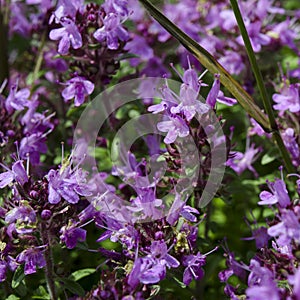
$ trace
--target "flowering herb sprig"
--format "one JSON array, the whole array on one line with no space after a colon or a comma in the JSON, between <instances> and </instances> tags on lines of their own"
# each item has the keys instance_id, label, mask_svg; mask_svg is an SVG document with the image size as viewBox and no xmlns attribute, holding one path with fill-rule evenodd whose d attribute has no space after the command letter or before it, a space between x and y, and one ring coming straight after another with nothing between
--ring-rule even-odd
<instances>
[{"instance_id":1,"label":"flowering herb sprig","mask_svg":"<svg viewBox=\"0 0 300 300\"><path fill-rule=\"evenodd\" d=\"M299 284L300 155L299 10L298 4L291 0L284 3L262 0L232 2L215 1L178 0L159 4L160 14L155 5L145 0L107 0L100 2L36 0L0 2L0 299L128 299L195 298L300 299ZM104 107L108 109L115 104L112 91L115 84L151 77L132 89L138 100L129 102L110 113L97 135L94 147L88 141L94 132L81 130L81 142L71 149L77 133L76 125L86 107L95 105L91 98L105 90ZM154 124L155 132L137 138L128 149L126 141L114 136L135 120L142 120L144 128ZM224 159L217 157L218 167L226 172L209 203L204 201L207 187L214 186L222 172L212 170L218 151L223 145ZM283 170L279 152L271 139L273 133L276 137L287 168ZM102 110L99 115L91 114L87 122L98 123ZM128 96L125 90L119 90L117 104ZM266 114L262 110L258 95L260 89ZM180 80L177 90L169 78ZM160 76L162 84L152 94ZM116 163L114 156L121 158L122 163ZM140 128L128 127L138 133ZM252 64L247 61L247 49ZM220 127L225 132L218 135Z\"/></svg>"}]
</instances>

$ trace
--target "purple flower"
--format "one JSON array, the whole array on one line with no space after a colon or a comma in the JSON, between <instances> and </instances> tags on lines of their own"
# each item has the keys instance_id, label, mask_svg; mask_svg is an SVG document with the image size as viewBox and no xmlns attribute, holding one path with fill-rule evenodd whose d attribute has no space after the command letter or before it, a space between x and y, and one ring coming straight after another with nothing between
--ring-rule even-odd
<instances>
[{"instance_id":1,"label":"purple flower","mask_svg":"<svg viewBox=\"0 0 300 300\"><path fill-rule=\"evenodd\" d=\"M84 1L82 0L74 0L70 2L71 1L65 0L59 0L55 11L50 19L49 23L52 23L53 19L56 18L54 19L58 22L65 17L67 17L73 20L77 17L76 16L77 11L82 11L82 9L84 6Z\"/></svg>"},{"instance_id":2,"label":"purple flower","mask_svg":"<svg viewBox=\"0 0 300 300\"><path fill-rule=\"evenodd\" d=\"M128 280L129 285L133 288L135 288L138 284L140 282L144 284L152 284L156 283L165 278L166 274L166 269L165 262L164 260L158 261L160 260L154 260L149 257L145 257L143 258L138 258L135 262L131 272L129 275Z\"/></svg>"},{"instance_id":3,"label":"purple flower","mask_svg":"<svg viewBox=\"0 0 300 300\"><path fill-rule=\"evenodd\" d=\"M261 25L262 25L260 21L258 21L251 23L248 20L248 24L246 24L246 26L253 49L254 52L258 52L261 50L261 46L263 45L267 45L271 42L271 38L267 35L260 32L261 30ZM240 35L237 39L237 41L240 45L244 45L243 39Z\"/></svg>"},{"instance_id":4,"label":"purple flower","mask_svg":"<svg viewBox=\"0 0 300 300\"><path fill-rule=\"evenodd\" d=\"M151 245L149 254L145 257L141 258L137 258L132 269L131 273L129 274L128 281L129 285L133 288L135 288L139 282L146 284L152 284L156 283L165 278L166 274L166 266L170 268L176 268L180 265L179 261L172 256L168 254L167 246L164 241L153 241Z\"/></svg>"},{"instance_id":5,"label":"purple flower","mask_svg":"<svg viewBox=\"0 0 300 300\"><path fill-rule=\"evenodd\" d=\"M261 136L265 136L269 138L273 137L272 136L271 134L265 132L262 127L261 127L259 123L258 123L252 118L250 118L251 125L253 126L253 127L249 129L248 134L249 136L256 135Z\"/></svg>"},{"instance_id":6,"label":"purple flower","mask_svg":"<svg viewBox=\"0 0 300 300\"><path fill-rule=\"evenodd\" d=\"M293 284L293 294L296 300L299 300L300 298L300 268L298 268L295 273L294 275L289 275L288 277L288 281L292 286Z\"/></svg>"},{"instance_id":7,"label":"purple flower","mask_svg":"<svg viewBox=\"0 0 300 300\"><path fill-rule=\"evenodd\" d=\"M232 106L236 104L237 104L237 100L236 99L224 96L224 93L220 90L219 92L216 100L220 103L222 103L228 106Z\"/></svg>"},{"instance_id":8,"label":"purple flower","mask_svg":"<svg viewBox=\"0 0 300 300\"><path fill-rule=\"evenodd\" d=\"M236 17L235 19L234 13L232 10L226 9L221 10L223 11L217 11L217 15L219 16L219 20L218 25L222 27L221 28L227 31L229 31L233 30L234 27L237 26Z\"/></svg>"},{"instance_id":9,"label":"purple flower","mask_svg":"<svg viewBox=\"0 0 300 300\"><path fill-rule=\"evenodd\" d=\"M38 165L40 162L40 157L41 153L47 153L46 136L50 131L44 134L40 133L34 133L23 138L20 143L20 147L19 151L21 159L28 159L28 155L29 155L30 163L33 165Z\"/></svg>"},{"instance_id":10,"label":"purple flower","mask_svg":"<svg viewBox=\"0 0 300 300\"><path fill-rule=\"evenodd\" d=\"M240 152L231 152L231 153L234 157L228 159L226 165L231 167L236 173L240 175L241 174L247 169L248 169L253 172L255 176L259 176L258 175L256 171L252 166L252 164L256 159L256 154L260 152L260 148L255 149L255 145L253 143L250 148L246 150L244 154Z\"/></svg>"},{"instance_id":11,"label":"purple flower","mask_svg":"<svg viewBox=\"0 0 300 300\"><path fill-rule=\"evenodd\" d=\"M138 212L142 213L141 218L145 218L158 219L162 218L162 212L160 208L162 207L162 200L156 198L155 191L151 188L135 188L137 192L138 196L138 197L132 200L132 206L128 207L129 210L134 212Z\"/></svg>"},{"instance_id":12,"label":"purple flower","mask_svg":"<svg viewBox=\"0 0 300 300\"><path fill-rule=\"evenodd\" d=\"M86 230L85 230L81 228L75 228L77 227L70 225L72 226L67 225L69 226L63 226L60 231L60 237L61 241L65 243L68 249L72 249L76 247L78 241L83 242L86 240Z\"/></svg>"},{"instance_id":13,"label":"purple flower","mask_svg":"<svg viewBox=\"0 0 300 300\"><path fill-rule=\"evenodd\" d=\"M175 97L173 91L169 88L167 84L163 86L161 90L163 100L158 104L152 105L148 108L148 111L154 113L152 114L156 114L160 112L167 111L169 112L171 108L178 105L178 101ZM153 90L153 85L152 88Z\"/></svg>"},{"instance_id":14,"label":"purple flower","mask_svg":"<svg viewBox=\"0 0 300 300\"><path fill-rule=\"evenodd\" d=\"M268 182L267 182L271 192L265 191L261 192L259 196L261 200L257 203L260 205L272 205L278 203L279 203L280 207L286 207L291 203L286 186L283 180L277 179L276 179L274 183Z\"/></svg>"},{"instance_id":15,"label":"purple flower","mask_svg":"<svg viewBox=\"0 0 300 300\"><path fill-rule=\"evenodd\" d=\"M7 171L3 173L0 174L0 188L3 188L8 185L14 180L16 180L20 185L24 185L28 180L28 177L23 165L23 161L21 160L19 160L14 163L12 167L12 170L9 170L8 168L1 164Z\"/></svg>"},{"instance_id":16,"label":"purple flower","mask_svg":"<svg viewBox=\"0 0 300 300\"><path fill-rule=\"evenodd\" d=\"M181 117L177 116L169 116L169 121L163 121L158 123L157 126L158 130L162 131L163 132L168 132L166 138L165 136L164 141L166 144L170 144L174 142L178 136L181 137L185 137L189 135L189 128Z\"/></svg>"},{"instance_id":17,"label":"purple flower","mask_svg":"<svg viewBox=\"0 0 300 300\"><path fill-rule=\"evenodd\" d=\"M121 25L120 18L117 14L113 13L108 13L110 14L106 15L103 21L104 26L96 30L93 35L96 40L100 42L106 41L108 49L114 50L118 49L119 45L118 39L119 40L124 41L128 41L129 36L127 32Z\"/></svg>"},{"instance_id":18,"label":"purple flower","mask_svg":"<svg viewBox=\"0 0 300 300\"><path fill-rule=\"evenodd\" d=\"M189 87L194 90L198 94L200 91L201 83L199 79L196 71L191 67L189 59L189 56L187 56L188 66L189 66L187 70L185 70L182 78L183 84ZM179 73L178 75L180 75Z\"/></svg>"},{"instance_id":19,"label":"purple flower","mask_svg":"<svg viewBox=\"0 0 300 300\"><path fill-rule=\"evenodd\" d=\"M13 33L17 33L24 37L28 37L30 34L31 27L31 23L27 20L26 15L26 6L24 3L16 2L11 2L9 8L10 9L9 28L8 26L11 36Z\"/></svg>"},{"instance_id":20,"label":"purple flower","mask_svg":"<svg viewBox=\"0 0 300 300\"><path fill-rule=\"evenodd\" d=\"M5 106L8 112L12 114L13 110L22 110L27 106L28 106L30 102L29 99L30 94L30 90L26 88L20 89L21 90L17 91L17 85L19 84L15 83L17 84L12 85L8 96L5 103Z\"/></svg>"},{"instance_id":21,"label":"purple flower","mask_svg":"<svg viewBox=\"0 0 300 300\"><path fill-rule=\"evenodd\" d=\"M54 126L49 120L50 117L47 118L45 115L37 112L36 111L40 103L35 98L32 102L31 100L30 103L26 112L23 116L21 120L21 124L25 126L24 133L33 133L40 132L44 131L49 128L53 128ZM45 126L41 126L44 122ZM40 128L43 127L42 129Z\"/></svg>"},{"instance_id":22,"label":"purple flower","mask_svg":"<svg viewBox=\"0 0 300 300\"><path fill-rule=\"evenodd\" d=\"M21 202L20 206L14 208L7 213L5 217L5 221L9 224L15 223L15 225L17 233L21 234L25 234L30 233L36 228L36 220L37 222L36 214L34 210L29 204L26 200Z\"/></svg>"},{"instance_id":23,"label":"purple flower","mask_svg":"<svg viewBox=\"0 0 300 300\"><path fill-rule=\"evenodd\" d=\"M64 55L68 54L69 49L71 45L75 49L82 47L82 38L80 33L77 27L73 21L71 19L67 18L63 18L59 21L63 27L61 28L51 30L49 34L49 38L52 40L60 40L58 48L58 53Z\"/></svg>"},{"instance_id":24,"label":"purple flower","mask_svg":"<svg viewBox=\"0 0 300 300\"><path fill-rule=\"evenodd\" d=\"M247 265L245 265L242 261L241 263L236 260L234 254L235 253L230 252L227 250L228 254L227 252L226 257L227 255L226 264L228 268L228 269L221 271L218 276L221 282L227 282L228 279L234 274L244 281L246 280L247 276L247 272L249 269Z\"/></svg>"},{"instance_id":25,"label":"purple flower","mask_svg":"<svg viewBox=\"0 0 300 300\"><path fill-rule=\"evenodd\" d=\"M46 263L44 256L41 250L37 248L29 248L27 249L26 249L18 255L16 259L18 263L25 263L24 274L27 275L32 274L36 272L36 267L41 268L45 267Z\"/></svg>"},{"instance_id":26,"label":"purple flower","mask_svg":"<svg viewBox=\"0 0 300 300\"><path fill-rule=\"evenodd\" d=\"M127 16L128 14L128 1L126 0L105 0L102 6L104 8L106 13L116 13L123 17Z\"/></svg>"},{"instance_id":27,"label":"purple flower","mask_svg":"<svg viewBox=\"0 0 300 300\"><path fill-rule=\"evenodd\" d=\"M186 201L181 200L180 194L176 193L174 202L173 202L166 219L168 223L172 226L178 221L180 215L186 219L186 220L191 222L195 222L197 221L197 217L192 214L199 214L198 210L189 206L185 205Z\"/></svg>"},{"instance_id":28,"label":"purple flower","mask_svg":"<svg viewBox=\"0 0 300 300\"><path fill-rule=\"evenodd\" d=\"M171 113L174 114L178 114L182 112L188 121L189 121L194 117L196 113L203 114L208 112L209 110L209 106L201 102L197 99L198 93L198 92L193 89L190 85L186 84L182 84L180 90L180 99L181 103L177 106L171 108Z\"/></svg>"},{"instance_id":29,"label":"purple flower","mask_svg":"<svg viewBox=\"0 0 300 300\"><path fill-rule=\"evenodd\" d=\"M255 240L257 250L258 249L260 249L268 245L268 241L270 240L270 237L267 232L267 228L262 226L257 229L254 229L252 232L252 236L247 238L242 238L242 240Z\"/></svg>"},{"instance_id":30,"label":"purple flower","mask_svg":"<svg viewBox=\"0 0 300 300\"><path fill-rule=\"evenodd\" d=\"M295 136L294 129L290 128L288 128L283 132L282 136L284 143L286 147L290 153L291 154L293 163L296 167L300 165L300 151L299 146L297 142L297 137Z\"/></svg>"},{"instance_id":31,"label":"purple flower","mask_svg":"<svg viewBox=\"0 0 300 300\"><path fill-rule=\"evenodd\" d=\"M300 91L300 84L293 84L289 85L285 84L283 88L281 89L279 93L274 94L272 98L276 103L277 104L273 105L274 109L278 110L282 112L288 110L293 113L296 113L300 111L300 99L299 95Z\"/></svg>"},{"instance_id":32,"label":"purple flower","mask_svg":"<svg viewBox=\"0 0 300 300\"><path fill-rule=\"evenodd\" d=\"M243 59L240 53L233 51L229 50L225 50L224 53L224 55L218 60L223 67L231 74L239 74L244 70L245 66Z\"/></svg>"},{"instance_id":33,"label":"purple flower","mask_svg":"<svg viewBox=\"0 0 300 300\"><path fill-rule=\"evenodd\" d=\"M206 101L207 104L213 109L215 106L218 94L220 90L220 76L219 74L215 74L215 79L211 89L207 96Z\"/></svg>"},{"instance_id":34,"label":"purple flower","mask_svg":"<svg viewBox=\"0 0 300 300\"><path fill-rule=\"evenodd\" d=\"M61 58L55 57L56 53L56 50L52 49L50 49L44 54L44 58L45 64L47 67L48 68L55 71L55 73L50 71L45 74L47 77L48 81L50 77L52 82L56 81L54 76L56 72L62 73L67 71L68 70L68 66L67 61Z\"/></svg>"},{"instance_id":35,"label":"purple flower","mask_svg":"<svg viewBox=\"0 0 300 300\"><path fill-rule=\"evenodd\" d=\"M231 106L237 103L237 102L235 99L224 96L223 92L220 89L220 85L219 74L215 74L215 79L212 87L208 95L207 94L206 103L212 108L214 108L217 101L226 105Z\"/></svg>"},{"instance_id":36,"label":"purple flower","mask_svg":"<svg viewBox=\"0 0 300 300\"><path fill-rule=\"evenodd\" d=\"M138 233L136 229L132 226L128 225L113 232L106 232L106 235L110 235L110 240L114 242L118 241L129 250L130 250L134 249L137 245L138 237ZM102 237L97 240L98 241L102 241L105 236L104 234Z\"/></svg>"},{"instance_id":37,"label":"purple flower","mask_svg":"<svg viewBox=\"0 0 300 300\"><path fill-rule=\"evenodd\" d=\"M279 291L275 282L274 281L274 274L268 269L264 267L260 266L259 262L254 259L252 259L249 267L251 272L248 278L248 284L249 288L246 291L247 297L252 300L268 299L273 300L280 300L280 296Z\"/></svg>"},{"instance_id":38,"label":"purple flower","mask_svg":"<svg viewBox=\"0 0 300 300\"><path fill-rule=\"evenodd\" d=\"M290 244L292 240L294 240L299 243L300 241L300 228L299 219L300 213L295 213L294 211L290 210L283 210L281 214L281 222L275 225L271 226L268 230L268 234L271 236L276 238L276 241L279 246L285 246Z\"/></svg>"},{"instance_id":39,"label":"purple flower","mask_svg":"<svg viewBox=\"0 0 300 300\"><path fill-rule=\"evenodd\" d=\"M264 267L260 266L259 262L256 260L255 259L251 259L249 268L251 272L250 273L248 279L248 285L251 286L258 284L263 284L268 283L274 279L274 276L272 272L268 269Z\"/></svg>"},{"instance_id":40,"label":"purple flower","mask_svg":"<svg viewBox=\"0 0 300 300\"><path fill-rule=\"evenodd\" d=\"M152 58L154 54L152 48L148 46L147 42L146 42L145 38L137 35L135 35L126 45L123 50L127 50L131 53L138 55L139 57L130 59L130 63L132 66L136 66L142 61L146 62L147 61Z\"/></svg>"},{"instance_id":41,"label":"purple flower","mask_svg":"<svg viewBox=\"0 0 300 300\"><path fill-rule=\"evenodd\" d=\"M1 282L5 281L6 277L7 264L3 261L1 259L0 264L0 282Z\"/></svg>"},{"instance_id":42,"label":"purple flower","mask_svg":"<svg viewBox=\"0 0 300 300\"><path fill-rule=\"evenodd\" d=\"M150 248L150 252L149 254L153 259L164 260L166 264L169 268L177 268L180 264L178 260L169 254L168 255L168 251L166 243L164 241L160 240L161 241L153 241Z\"/></svg>"},{"instance_id":43,"label":"purple flower","mask_svg":"<svg viewBox=\"0 0 300 300\"><path fill-rule=\"evenodd\" d=\"M164 13L172 22L176 23L179 28L196 40L200 39L199 38L198 34L201 30L199 23L199 12L193 8L197 5L196 1L192 0L190 1L188 0L183 2L179 2L176 4L166 4L164 8ZM161 42L166 42L171 36L167 31L156 22L153 22L148 29L150 33L154 35L158 35L158 40Z\"/></svg>"},{"instance_id":44,"label":"purple flower","mask_svg":"<svg viewBox=\"0 0 300 300\"><path fill-rule=\"evenodd\" d=\"M112 173L113 176L122 176L124 181L129 184L134 188L147 188L151 186L148 176L145 176L146 164L147 163L145 159L143 159L139 162L137 161L135 156L133 153L124 151L126 153L120 153L120 155L123 155L124 166L113 166Z\"/></svg>"},{"instance_id":45,"label":"purple flower","mask_svg":"<svg viewBox=\"0 0 300 300\"><path fill-rule=\"evenodd\" d=\"M85 184L85 180L86 174L79 169L72 171L70 167L67 168L59 170L61 171L50 170L47 177L49 184L48 189L49 193L48 200L51 204L56 204L60 202L63 197L68 203L74 204L79 201L79 195L84 196L89 196L90 192L87 184Z\"/></svg>"},{"instance_id":46,"label":"purple flower","mask_svg":"<svg viewBox=\"0 0 300 300\"><path fill-rule=\"evenodd\" d=\"M188 255L183 257L182 264L186 267L184 271L183 278L183 282L185 285L189 285L193 279L199 280L204 276L204 272L202 268L202 267L206 262L206 256L202 255L201 255L199 251L196 255Z\"/></svg>"},{"instance_id":47,"label":"purple flower","mask_svg":"<svg viewBox=\"0 0 300 300\"><path fill-rule=\"evenodd\" d=\"M280 41L281 45L286 46L288 46L296 52L298 51L298 49L294 42L294 41L297 37L297 33L296 30L291 29L292 25L292 23L290 19L288 19L284 21L275 25L271 31L272 36L273 36Z\"/></svg>"},{"instance_id":48,"label":"purple flower","mask_svg":"<svg viewBox=\"0 0 300 300\"><path fill-rule=\"evenodd\" d=\"M6 274L8 269L12 271L14 271L17 269L18 265L15 260L14 258L9 255L8 254L11 248L9 245L3 242L1 242L1 248L0 253L1 251L0 268L0 282L2 282L6 280Z\"/></svg>"},{"instance_id":49,"label":"purple flower","mask_svg":"<svg viewBox=\"0 0 300 300\"><path fill-rule=\"evenodd\" d=\"M162 59L156 56L155 56L150 59L149 59L147 64L141 72L141 75L146 75L150 77L158 77L162 76L169 77L170 75L170 74L166 68L164 67Z\"/></svg>"},{"instance_id":50,"label":"purple flower","mask_svg":"<svg viewBox=\"0 0 300 300\"><path fill-rule=\"evenodd\" d=\"M282 299L280 296L279 290L275 282L271 281L264 285L256 285L249 287L246 291L247 299L252 300L259 300L263 299L274 300L278 300Z\"/></svg>"},{"instance_id":51,"label":"purple flower","mask_svg":"<svg viewBox=\"0 0 300 300\"><path fill-rule=\"evenodd\" d=\"M86 95L90 95L93 92L94 88L94 84L83 77L78 76L71 79L66 83L67 87L62 91L62 95L65 101L75 98L74 103L75 106L80 106L84 101Z\"/></svg>"},{"instance_id":52,"label":"purple flower","mask_svg":"<svg viewBox=\"0 0 300 300\"><path fill-rule=\"evenodd\" d=\"M173 67L175 71L179 76L183 82L182 86L181 84L179 99L180 104L171 107L169 111L173 114L178 114L183 113L188 122L194 117L196 113L203 114L209 111L209 105L200 102L197 98L200 91L201 85L206 85L201 83L201 82L198 78L197 73L190 65L189 59L187 59L189 67L184 73L182 77L177 70ZM165 92L169 89L168 95L170 99L172 99L174 92L167 87L164 92Z\"/></svg>"}]
</instances>

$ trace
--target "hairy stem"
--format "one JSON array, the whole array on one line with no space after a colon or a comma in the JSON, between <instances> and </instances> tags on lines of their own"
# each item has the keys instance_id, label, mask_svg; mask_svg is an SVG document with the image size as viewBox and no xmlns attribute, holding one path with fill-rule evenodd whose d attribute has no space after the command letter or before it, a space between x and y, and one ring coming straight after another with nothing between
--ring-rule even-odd
<instances>
[{"instance_id":1,"label":"hairy stem","mask_svg":"<svg viewBox=\"0 0 300 300\"><path fill-rule=\"evenodd\" d=\"M41 227L41 233L43 244L46 245L46 249L44 252L44 257L46 262L45 271L45 277L47 284L47 286L50 297L51 300L56 300L57 298L55 284L54 277L53 262L53 258L52 254L51 245L48 232L46 226L46 224L42 224Z\"/></svg>"}]
</instances>

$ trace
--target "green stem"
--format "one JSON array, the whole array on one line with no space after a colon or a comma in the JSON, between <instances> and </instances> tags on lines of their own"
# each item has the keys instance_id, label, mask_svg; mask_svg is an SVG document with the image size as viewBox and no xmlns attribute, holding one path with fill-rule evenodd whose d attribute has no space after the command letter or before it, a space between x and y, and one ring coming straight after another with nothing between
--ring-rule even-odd
<instances>
[{"instance_id":1,"label":"green stem","mask_svg":"<svg viewBox=\"0 0 300 300\"><path fill-rule=\"evenodd\" d=\"M294 172L294 168L289 154L284 144L277 125L271 102L267 94L262 75L257 62L251 43L249 36L242 17L238 4L236 0L230 0L242 37L244 42L247 53L258 87L265 110L267 114L274 138L280 151L286 167L287 171L290 173Z\"/></svg>"},{"instance_id":2,"label":"green stem","mask_svg":"<svg viewBox=\"0 0 300 300\"><path fill-rule=\"evenodd\" d=\"M32 81L33 86L35 82L38 78L38 74L40 70L43 60L44 49L47 33L47 31L45 31L42 36L41 42L38 51L38 55L34 69L33 74Z\"/></svg>"},{"instance_id":3,"label":"green stem","mask_svg":"<svg viewBox=\"0 0 300 300\"><path fill-rule=\"evenodd\" d=\"M56 290L55 285L54 278L53 263L53 259L51 246L50 241L49 234L46 227L46 224L41 224L41 234L42 240L44 245L46 245L46 248L44 252L44 257L46 262L45 271L45 277L47 284L47 286L50 297L51 300L56 300L57 298Z\"/></svg>"}]
</instances>

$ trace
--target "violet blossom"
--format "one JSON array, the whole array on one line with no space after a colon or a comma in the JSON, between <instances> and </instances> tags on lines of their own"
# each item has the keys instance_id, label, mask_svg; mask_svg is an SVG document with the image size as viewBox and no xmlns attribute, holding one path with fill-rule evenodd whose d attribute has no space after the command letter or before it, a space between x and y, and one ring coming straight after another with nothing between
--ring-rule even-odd
<instances>
[{"instance_id":1,"label":"violet blossom","mask_svg":"<svg viewBox=\"0 0 300 300\"><path fill-rule=\"evenodd\" d=\"M296 136L293 128L287 128L282 134L282 138L285 145L287 149L290 153L292 158L292 161L293 163L296 167L300 165L300 149L298 144L297 143L297 136Z\"/></svg>"},{"instance_id":2,"label":"violet blossom","mask_svg":"<svg viewBox=\"0 0 300 300\"><path fill-rule=\"evenodd\" d=\"M22 110L29 105L30 101L29 100L30 94L30 90L27 88L25 88L18 90L18 83L17 83L11 86L9 95L8 96L5 102L5 106L8 112L11 113L15 110Z\"/></svg>"},{"instance_id":3,"label":"violet blossom","mask_svg":"<svg viewBox=\"0 0 300 300\"><path fill-rule=\"evenodd\" d=\"M8 211L5 217L5 223L6 221L9 225L10 224L14 223L16 230L17 233L22 234L27 234L33 232L33 231L36 227L37 218L34 209L30 206L28 202L24 200L24 201L21 202L19 206L12 209L12 210Z\"/></svg>"},{"instance_id":4,"label":"violet blossom","mask_svg":"<svg viewBox=\"0 0 300 300\"><path fill-rule=\"evenodd\" d=\"M65 101L71 100L71 99L75 98L74 101L74 106L78 106L82 105L86 96L91 94L93 92L94 88L94 84L88 80L83 77L79 76L73 78L66 82L67 87L62 91L62 95Z\"/></svg>"},{"instance_id":5,"label":"violet blossom","mask_svg":"<svg viewBox=\"0 0 300 300\"><path fill-rule=\"evenodd\" d=\"M267 35L261 32L261 29L262 25L260 21L255 21L257 22L251 22L246 23L246 27L248 32L251 44L254 52L260 52L262 46L268 45L271 42L271 38ZM244 45L243 39L240 35L236 40L240 45Z\"/></svg>"},{"instance_id":6,"label":"violet blossom","mask_svg":"<svg viewBox=\"0 0 300 300\"><path fill-rule=\"evenodd\" d=\"M61 241L65 243L68 249L72 249L76 247L78 241L83 242L86 240L86 230L85 230L81 228L77 227L71 223L67 225L62 227L60 231L60 237Z\"/></svg>"},{"instance_id":7,"label":"violet blossom","mask_svg":"<svg viewBox=\"0 0 300 300\"><path fill-rule=\"evenodd\" d=\"M27 275L32 274L36 272L36 268L41 268L45 267L46 263L43 252L38 248L28 248L23 251L17 256L16 261L19 263L24 263L25 265L24 270L24 274Z\"/></svg>"},{"instance_id":8,"label":"violet blossom","mask_svg":"<svg viewBox=\"0 0 300 300\"><path fill-rule=\"evenodd\" d=\"M58 47L58 53L64 55L68 54L69 50L69 49L72 45L73 49L78 49L82 47L82 38L78 28L74 22L74 21L68 18L64 17L60 19L60 22L63 27L56 29L52 29L49 34L49 38L52 40L60 40Z\"/></svg>"},{"instance_id":9,"label":"violet blossom","mask_svg":"<svg viewBox=\"0 0 300 300\"><path fill-rule=\"evenodd\" d=\"M278 203L280 207L286 208L284 207L286 207L291 203L286 186L283 180L277 179L276 179L274 183L270 182L267 182L269 187L271 191L271 193L267 191L262 191L259 196L261 200L257 203L260 205L270 205Z\"/></svg>"},{"instance_id":10,"label":"violet blossom","mask_svg":"<svg viewBox=\"0 0 300 300\"><path fill-rule=\"evenodd\" d=\"M183 257L182 264L186 267L183 274L183 282L185 285L189 285L193 279L199 280L204 276L204 272L202 268L202 266L204 266L206 262L206 256L202 255L201 255L199 251L196 255L188 255Z\"/></svg>"},{"instance_id":11,"label":"violet blossom","mask_svg":"<svg viewBox=\"0 0 300 300\"><path fill-rule=\"evenodd\" d=\"M167 136L163 139L166 144L170 144L174 142L178 136L181 137L185 137L189 135L189 128L185 122L181 117L177 116L168 116L169 120L160 122L157 125L158 130L159 130L163 132L167 132Z\"/></svg>"},{"instance_id":12,"label":"violet blossom","mask_svg":"<svg viewBox=\"0 0 300 300\"><path fill-rule=\"evenodd\" d=\"M79 200L79 196L88 196L91 194L89 190L88 186L85 181L86 174L79 169L71 170L70 166L64 169L58 170L50 170L47 176L47 179L49 183L49 194L48 201L52 204L56 204L60 202L62 197L68 202L72 204L76 204Z\"/></svg>"},{"instance_id":13,"label":"violet blossom","mask_svg":"<svg viewBox=\"0 0 300 300\"><path fill-rule=\"evenodd\" d=\"M276 241L279 246L283 246L290 245L291 241L294 240L298 243L300 243L300 225L299 220L300 212L298 208L296 212L295 212L291 210L283 210L280 217L281 221L275 225L271 226L268 230L268 234L271 236L276 238Z\"/></svg>"},{"instance_id":14,"label":"violet blossom","mask_svg":"<svg viewBox=\"0 0 300 300\"><path fill-rule=\"evenodd\" d=\"M23 161L21 160L17 160L12 166L12 170L8 169L8 168L1 164L7 171L3 173L0 173L0 188L3 188L8 185L15 180L21 185L23 186L27 181L28 183L28 177L25 169L23 165Z\"/></svg>"},{"instance_id":15,"label":"violet blossom","mask_svg":"<svg viewBox=\"0 0 300 300\"><path fill-rule=\"evenodd\" d=\"M226 165L232 168L236 173L240 175L241 174L247 169L248 169L253 172L254 176L258 176L257 171L253 168L252 163L257 159L256 154L260 153L260 148L255 148L255 144L252 144L249 149L246 149L245 153L237 152L232 152L233 158L229 158L226 163Z\"/></svg>"},{"instance_id":16,"label":"violet blossom","mask_svg":"<svg viewBox=\"0 0 300 300\"><path fill-rule=\"evenodd\" d=\"M105 17L103 21L103 26L95 31L93 35L96 40L100 42L106 41L108 49L114 50L118 49L119 45L118 39L119 40L124 42L128 40L129 36L127 31L122 27L119 15L115 13L110 13L105 16Z\"/></svg>"},{"instance_id":17,"label":"violet blossom","mask_svg":"<svg viewBox=\"0 0 300 300\"><path fill-rule=\"evenodd\" d=\"M293 113L296 113L300 111L300 96L299 98L300 90L300 84L291 84L289 85L285 84L283 88L279 91L279 93L274 94L272 98L276 103L277 104L273 105L274 109L279 110L281 113L288 110L289 111Z\"/></svg>"},{"instance_id":18,"label":"violet blossom","mask_svg":"<svg viewBox=\"0 0 300 300\"><path fill-rule=\"evenodd\" d=\"M270 270L265 267L260 266L259 262L254 259L252 259L249 267L251 272L248 278L248 284L249 286L246 291L247 297L251 300L259 300L265 298L272 300L281 300L280 296L279 291L276 284L274 280L274 274Z\"/></svg>"}]
</instances>

